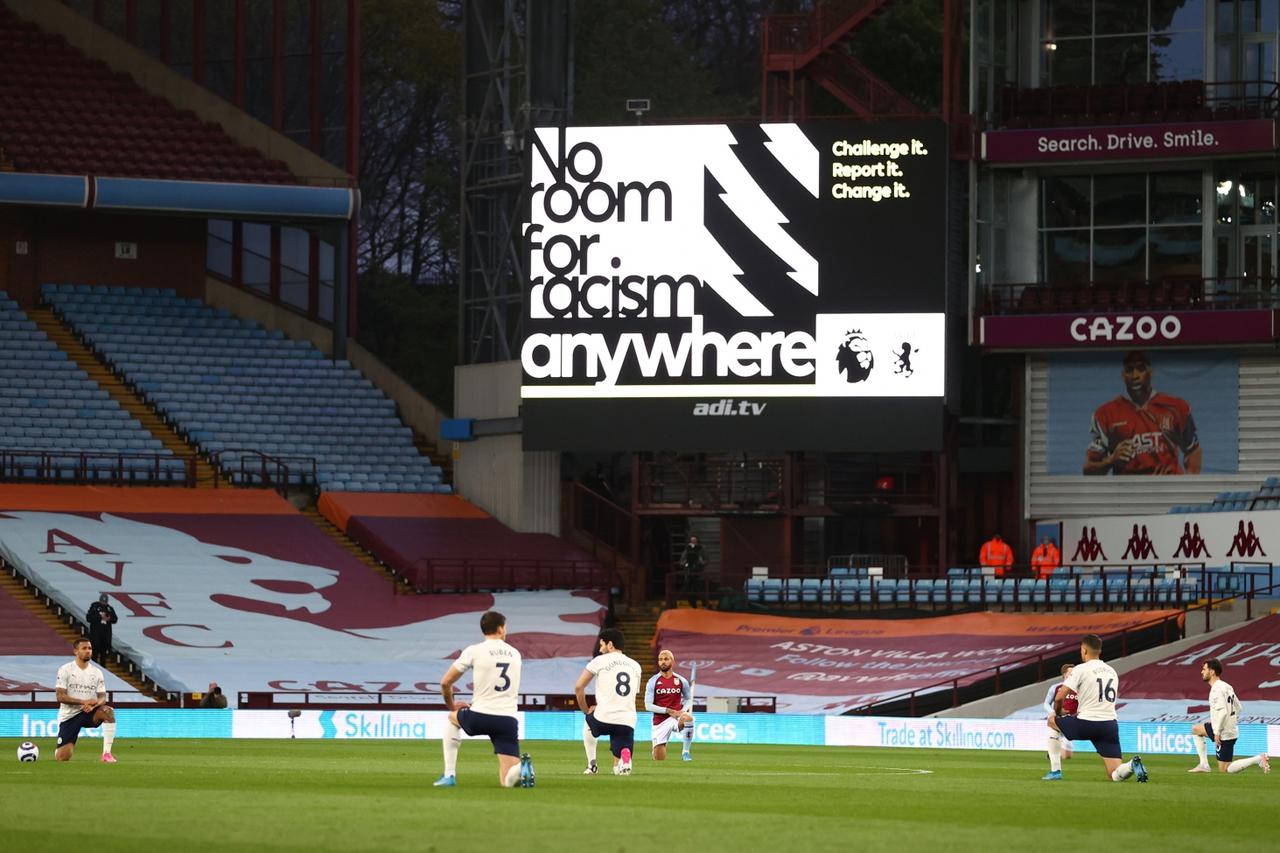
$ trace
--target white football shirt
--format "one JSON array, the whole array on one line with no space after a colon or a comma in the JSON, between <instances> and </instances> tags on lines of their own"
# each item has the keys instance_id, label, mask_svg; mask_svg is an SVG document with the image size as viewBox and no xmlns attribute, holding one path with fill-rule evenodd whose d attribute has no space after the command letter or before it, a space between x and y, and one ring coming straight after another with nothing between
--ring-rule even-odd
<instances>
[{"instance_id":1,"label":"white football shirt","mask_svg":"<svg viewBox=\"0 0 1280 853\"><path fill-rule=\"evenodd\" d=\"M473 669L471 709L480 713L516 717L522 660L520 653L512 646L501 640L487 638L482 642L466 647L451 666L463 673Z\"/></svg>"},{"instance_id":2,"label":"white football shirt","mask_svg":"<svg viewBox=\"0 0 1280 853\"><path fill-rule=\"evenodd\" d=\"M105 678L101 670L92 663L88 663L82 671L75 660L65 664L58 669L55 682L55 688L62 688L70 697L83 701L96 700L99 694L106 694ZM72 704L60 703L57 722L61 723L81 712L80 703Z\"/></svg>"},{"instance_id":3,"label":"white football shirt","mask_svg":"<svg viewBox=\"0 0 1280 853\"><path fill-rule=\"evenodd\" d=\"M1114 669L1103 661L1094 659L1075 666L1064 683L1077 693L1078 701L1077 719L1089 721L1109 721L1117 719L1115 704L1118 697L1119 679Z\"/></svg>"},{"instance_id":4,"label":"white football shirt","mask_svg":"<svg viewBox=\"0 0 1280 853\"><path fill-rule=\"evenodd\" d=\"M1238 739L1238 720L1242 706L1235 694L1234 689L1225 681L1218 679L1211 688L1209 695L1210 715L1215 735L1223 741Z\"/></svg>"},{"instance_id":5,"label":"white football shirt","mask_svg":"<svg viewBox=\"0 0 1280 853\"><path fill-rule=\"evenodd\" d=\"M596 708L593 716L600 722L634 728L637 720L636 699L643 689L641 666L622 652L615 651L596 656L587 664L586 669L595 675L595 688Z\"/></svg>"}]
</instances>

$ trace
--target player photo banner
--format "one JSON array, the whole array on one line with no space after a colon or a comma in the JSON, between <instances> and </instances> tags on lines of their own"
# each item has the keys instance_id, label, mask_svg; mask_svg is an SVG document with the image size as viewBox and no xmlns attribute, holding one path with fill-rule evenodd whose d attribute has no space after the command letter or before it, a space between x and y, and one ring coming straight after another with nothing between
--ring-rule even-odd
<instances>
[{"instance_id":1,"label":"player photo banner","mask_svg":"<svg viewBox=\"0 0 1280 853\"><path fill-rule=\"evenodd\" d=\"M1048 418L1046 449L1048 474L1112 476L1235 473L1238 467L1239 413L1239 358L1224 351L1178 352L1136 349L1086 354L1056 354L1048 357Z\"/></svg>"},{"instance_id":2,"label":"player photo banner","mask_svg":"<svg viewBox=\"0 0 1280 853\"><path fill-rule=\"evenodd\" d=\"M917 123L722 125L537 129L528 140L530 191L525 236L530 258L522 344L524 445L527 449L725 448L930 448L939 444L946 361L945 290L946 136L940 122Z\"/></svg>"},{"instance_id":3,"label":"player photo banner","mask_svg":"<svg viewBox=\"0 0 1280 853\"><path fill-rule=\"evenodd\" d=\"M657 648L671 648L682 667L698 663L698 694L710 696L776 696L778 712L836 714L916 690L949 689L954 678L964 687L991 675L988 669L1068 646L1090 632L1106 636L1176 615L1178 611L1039 615L976 613L916 620L819 620L691 610L664 612L657 627Z\"/></svg>"}]
</instances>

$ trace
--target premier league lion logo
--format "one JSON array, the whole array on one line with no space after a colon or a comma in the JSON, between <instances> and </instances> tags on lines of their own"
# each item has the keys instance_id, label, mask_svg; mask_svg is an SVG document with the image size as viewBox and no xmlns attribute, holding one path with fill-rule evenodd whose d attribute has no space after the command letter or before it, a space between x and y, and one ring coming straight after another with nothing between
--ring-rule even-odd
<instances>
[{"instance_id":1,"label":"premier league lion logo","mask_svg":"<svg viewBox=\"0 0 1280 853\"><path fill-rule=\"evenodd\" d=\"M849 331L837 351L836 358L839 372L843 372L848 383L858 383L867 380L874 368L874 356L866 339L860 330L855 329Z\"/></svg>"}]
</instances>

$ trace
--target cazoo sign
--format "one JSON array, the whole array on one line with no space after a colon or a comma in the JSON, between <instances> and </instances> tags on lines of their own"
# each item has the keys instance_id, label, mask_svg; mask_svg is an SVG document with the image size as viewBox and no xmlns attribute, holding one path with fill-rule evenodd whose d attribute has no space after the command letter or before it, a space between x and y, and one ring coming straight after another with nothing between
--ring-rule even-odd
<instances>
[{"instance_id":1,"label":"cazoo sign","mask_svg":"<svg viewBox=\"0 0 1280 853\"><path fill-rule=\"evenodd\" d=\"M1267 343L1276 340L1276 310L1183 311L1168 312L1089 314L1051 314L988 316L979 318L976 342L985 347L1027 350L1032 349L1071 349L1085 347L1109 347Z\"/></svg>"}]
</instances>

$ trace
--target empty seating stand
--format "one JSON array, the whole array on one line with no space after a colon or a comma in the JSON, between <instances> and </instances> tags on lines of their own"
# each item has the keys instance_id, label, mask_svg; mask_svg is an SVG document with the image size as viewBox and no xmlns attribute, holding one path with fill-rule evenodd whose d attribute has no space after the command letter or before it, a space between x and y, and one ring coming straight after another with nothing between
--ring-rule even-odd
<instances>
[{"instance_id":1,"label":"empty seating stand","mask_svg":"<svg viewBox=\"0 0 1280 853\"><path fill-rule=\"evenodd\" d=\"M48 33L14 15L0 3L0 77L7 83L0 95L0 142L18 171L188 180L269 183L293 183L297 180L283 163L236 143L222 128L143 90L129 75L113 71L101 61L90 59L59 35Z\"/></svg>"},{"instance_id":2,"label":"empty seating stand","mask_svg":"<svg viewBox=\"0 0 1280 853\"><path fill-rule=\"evenodd\" d=\"M0 292L0 475L3 479L79 482L187 482L187 466L149 432L69 359L4 292Z\"/></svg>"},{"instance_id":3,"label":"empty seating stand","mask_svg":"<svg viewBox=\"0 0 1280 853\"><path fill-rule=\"evenodd\" d=\"M179 298L172 289L65 285L43 285L42 298L128 383L199 450L217 461L223 474L237 481L249 478L258 452L285 464L289 483L337 491L450 493L440 468L417 453L411 429L400 422L394 403L346 361L330 361L309 342L291 340L194 299Z\"/></svg>"},{"instance_id":4,"label":"empty seating stand","mask_svg":"<svg viewBox=\"0 0 1280 853\"><path fill-rule=\"evenodd\" d=\"M1245 491L1228 491L1218 493L1210 503L1173 505L1168 512L1173 514L1256 511L1263 510L1280 510L1280 477L1272 476L1266 479L1259 488Z\"/></svg>"},{"instance_id":5,"label":"empty seating stand","mask_svg":"<svg viewBox=\"0 0 1280 853\"><path fill-rule=\"evenodd\" d=\"M1212 581L1214 596L1244 591L1240 581L1215 580L1214 569L1197 576L1176 567L1106 569L1065 567L1048 579L1018 578L995 578L982 575L980 568L952 568L941 578L886 578L857 569L833 570L826 578L749 578L743 587L747 605L758 608L827 611L891 609L937 611L974 610L1125 610L1187 606L1206 596L1206 578Z\"/></svg>"}]
</instances>

